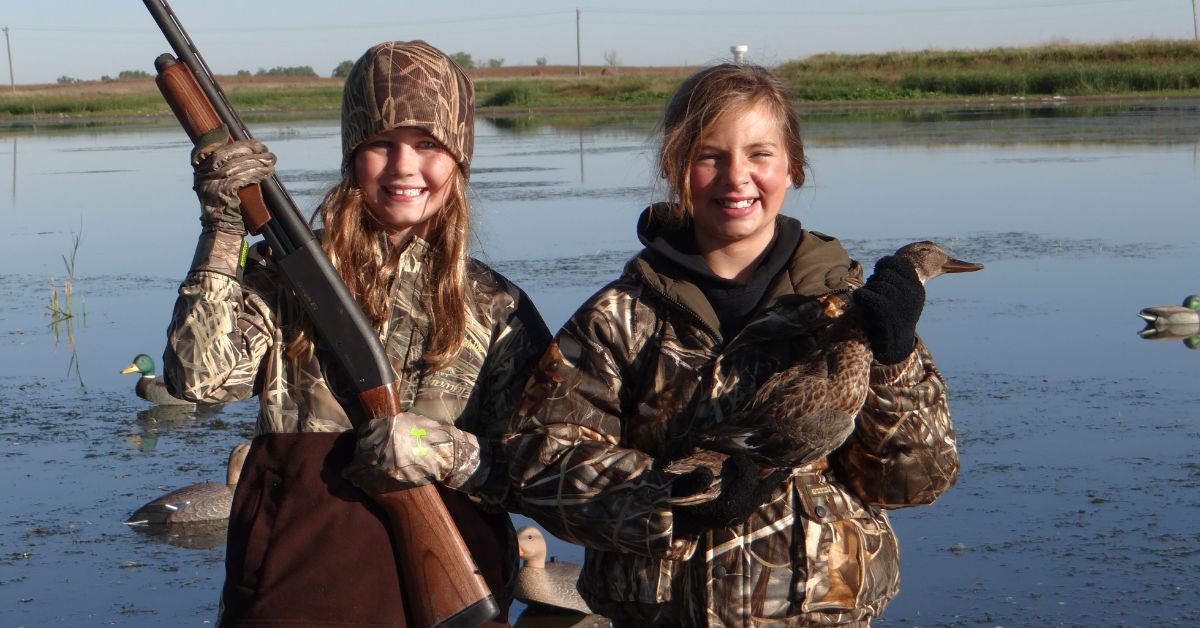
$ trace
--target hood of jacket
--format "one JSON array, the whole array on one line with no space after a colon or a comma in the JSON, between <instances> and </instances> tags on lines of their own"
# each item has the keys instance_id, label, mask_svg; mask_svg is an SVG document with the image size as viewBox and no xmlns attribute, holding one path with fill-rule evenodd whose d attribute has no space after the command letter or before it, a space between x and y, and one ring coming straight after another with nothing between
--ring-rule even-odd
<instances>
[{"instance_id":1,"label":"hood of jacket","mask_svg":"<svg viewBox=\"0 0 1200 628\"><path fill-rule=\"evenodd\" d=\"M763 312L791 296L814 297L861 284L862 272L858 263L853 261L837 239L819 232L801 229L800 240L788 262L770 283L757 309ZM649 287L669 302L693 314L715 335L720 336L718 318L710 303L691 276L691 272L675 264L664 263L644 249L626 265L625 273L640 278ZM651 243L663 237L669 231L679 229L681 225L672 217L668 203L657 203L646 208L638 222L638 236L644 243ZM799 227L799 222L790 217L780 216L776 219L783 225Z\"/></svg>"}]
</instances>

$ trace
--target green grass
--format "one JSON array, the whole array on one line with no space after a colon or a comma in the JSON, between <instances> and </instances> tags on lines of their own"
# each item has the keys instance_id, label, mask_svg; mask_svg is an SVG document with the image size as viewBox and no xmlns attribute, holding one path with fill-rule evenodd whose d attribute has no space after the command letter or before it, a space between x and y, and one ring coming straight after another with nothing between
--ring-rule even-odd
<instances>
[{"instance_id":1,"label":"green grass","mask_svg":"<svg viewBox=\"0 0 1200 628\"><path fill-rule=\"evenodd\" d=\"M1194 92L1200 89L1200 43L1193 41L1145 41L1120 44L1094 45L1058 45L1024 48L1003 48L980 51L929 51L867 55L820 55L780 65L775 71L792 85L800 99L818 101L904 99L923 99L953 97L1028 96L1066 95L1070 96L1134 95L1161 92Z\"/></svg>"},{"instance_id":2,"label":"green grass","mask_svg":"<svg viewBox=\"0 0 1200 628\"><path fill-rule=\"evenodd\" d=\"M677 77L590 77L575 79L530 79L499 81L476 81L476 98L481 108L486 109L577 108L595 108L641 106L660 106L682 79Z\"/></svg>"},{"instance_id":3,"label":"green grass","mask_svg":"<svg viewBox=\"0 0 1200 628\"><path fill-rule=\"evenodd\" d=\"M823 54L779 65L774 71L790 85L800 101L825 102L1040 96L1099 96L1163 94L1200 96L1200 42L1176 40L1094 45L1051 45L1038 47L906 52L855 55ZM533 110L580 110L649 109L661 107L683 76L625 76L615 75L557 79L479 80L474 84L481 115L523 114ZM131 118L168 116L170 112L158 93L150 88L144 93L109 94L83 93L73 96L0 94L0 126L45 119ZM227 93L234 106L247 118L265 112L276 114L323 112L336 116L340 106L340 85L334 84L286 88L238 88Z\"/></svg>"}]
</instances>

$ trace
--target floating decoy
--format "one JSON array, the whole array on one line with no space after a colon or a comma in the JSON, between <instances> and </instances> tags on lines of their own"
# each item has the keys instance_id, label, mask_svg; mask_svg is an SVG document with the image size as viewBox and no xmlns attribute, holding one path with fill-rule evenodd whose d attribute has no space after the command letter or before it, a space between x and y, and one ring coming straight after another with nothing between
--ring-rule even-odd
<instances>
[{"instance_id":1,"label":"floating decoy","mask_svg":"<svg viewBox=\"0 0 1200 628\"><path fill-rule=\"evenodd\" d=\"M873 354L855 306L847 293L839 293L821 297L826 316L834 319L809 357L769 377L757 390L749 402L711 436L709 446L727 453L744 453L769 466L799 466L824 457L841 445L854 429L854 419L865 401L869 385ZM983 265L952 258L934 242L922 241L901 247L895 254L911 262L922 284L942 274L979 271Z\"/></svg>"},{"instance_id":2,"label":"floating decoy","mask_svg":"<svg viewBox=\"0 0 1200 628\"><path fill-rule=\"evenodd\" d=\"M1137 333L1144 339L1166 340L1179 339L1191 349L1200 348L1200 295L1190 295L1184 299L1182 306L1160 306L1144 308L1138 314L1146 323L1144 328Z\"/></svg>"},{"instance_id":3,"label":"floating decoy","mask_svg":"<svg viewBox=\"0 0 1200 628\"><path fill-rule=\"evenodd\" d=\"M544 535L536 526L526 526L516 531L519 555L525 561L518 573L513 595L515 599L531 605L538 604L590 615L590 610L578 592L577 583L582 568L577 564L556 561L547 558L548 550Z\"/></svg>"},{"instance_id":4,"label":"floating decoy","mask_svg":"<svg viewBox=\"0 0 1200 628\"><path fill-rule=\"evenodd\" d=\"M138 354L130 365L122 370L121 374L141 373L141 377L136 381L135 392L138 397L159 405L188 406L195 407L196 404L175 397L169 394L162 379L158 378L155 373L155 364L152 358L145 354Z\"/></svg>"},{"instance_id":5,"label":"floating decoy","mask_svg":"<svg viewBox=\"0 0 1200 628\"><path fill-rule=\"evenodd\" d=\"M249 444L241 443L234 447L229 457L226 483L205 482L191 485L175 490L149 502L136 510L124 523L131 525L188 523L220 520L229 518L234 491L241 473L241 469L249 450Z\"/></svg>"}]
</instances>

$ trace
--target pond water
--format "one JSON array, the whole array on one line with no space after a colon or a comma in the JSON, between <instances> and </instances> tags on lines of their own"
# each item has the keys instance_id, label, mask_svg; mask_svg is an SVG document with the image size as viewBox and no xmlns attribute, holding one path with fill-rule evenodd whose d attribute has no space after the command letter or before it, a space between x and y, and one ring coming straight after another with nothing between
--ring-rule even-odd
<instances>
[{"instance_id":1,"label":"pond water","mask_svg":"<svg viewBox=\"0 0 1200 628\"><path fill-rule=\"evenodd\" d=\"M813 229L836 235L866 265L909 240L934 239L962 258L987 264L984 272L934 282L919 329L948 379L963 466L958 485L932 506L893 512L902 547L902 592L876 625L1155 625L1200 623L1200 428L1195 401L1198 352L1178 340L1148 341L1139 337L1141 307L1174 304L1199 291L1200 102L1183 100L1085 106L1059 102L895 112L803 111L812 169L807 186L791 196L785 211ZM159 356L175 289L187 268L198 228L185 137L173 124L114 129L27 128L0 132L0 445L0 603L6 625L203 625L214 620L223 556L221 530L150 535L121 524L137 506L170 489L205 480L220 481L229 447L252 433L254 406L245 402L183 414L154 409L133 394L134 378L118 374L138 352ZM632 227L641 208L661 194L652 176L654 116L620 116L588 124L566 119L480 121L472 180L477 254L525 288L555 329L639 247ZM340 131L334 121L252 122L251 127L280 157L280 177L306 211L336 175ZM61 292L72 263L72 320L50 324L51 294ZM564 560L580 560L580 548L552 539L551 552Z\"/></svg>"}]
</instances>

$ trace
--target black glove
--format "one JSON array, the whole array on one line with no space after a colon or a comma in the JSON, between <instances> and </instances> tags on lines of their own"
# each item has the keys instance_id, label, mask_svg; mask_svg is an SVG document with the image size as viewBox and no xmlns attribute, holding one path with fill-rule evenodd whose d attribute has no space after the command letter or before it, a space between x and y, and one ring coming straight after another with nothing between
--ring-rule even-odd
<instances>
[{"instance_id":1,"label":"black glove","mask_svg":"<svg viewBox=\"0 0 1200 628\"><path fill-rule=\"evenodd\" d=\"M674 530L677 535L694 536L707 529L722 528L743 522L769 499L773 491L791 471L786 469L777 470L760 479L758 466L746 455L728 457L721 468L721 490L718 496L711 500L699 504L675 506L673 510ZM672 484L672 497L679 497L701 492L711 485L714 476L708 468L701 467L680 477Z\"/></svg>"},{"instance_id":2,"label":"black glove","mask_svg":"<svg viewBox=\"0 0 1200 628\"><path fill-rule=\"evenodd\" d=\"M892 255L881 258L875 265L875 271L862 287L853 292L853 301L861 308L862 318L876 361L886 365L900 363L911 353L915 342L915 330L925 301L925 290L910 262L903 258Z\"/></svg>"}]
</instances>

